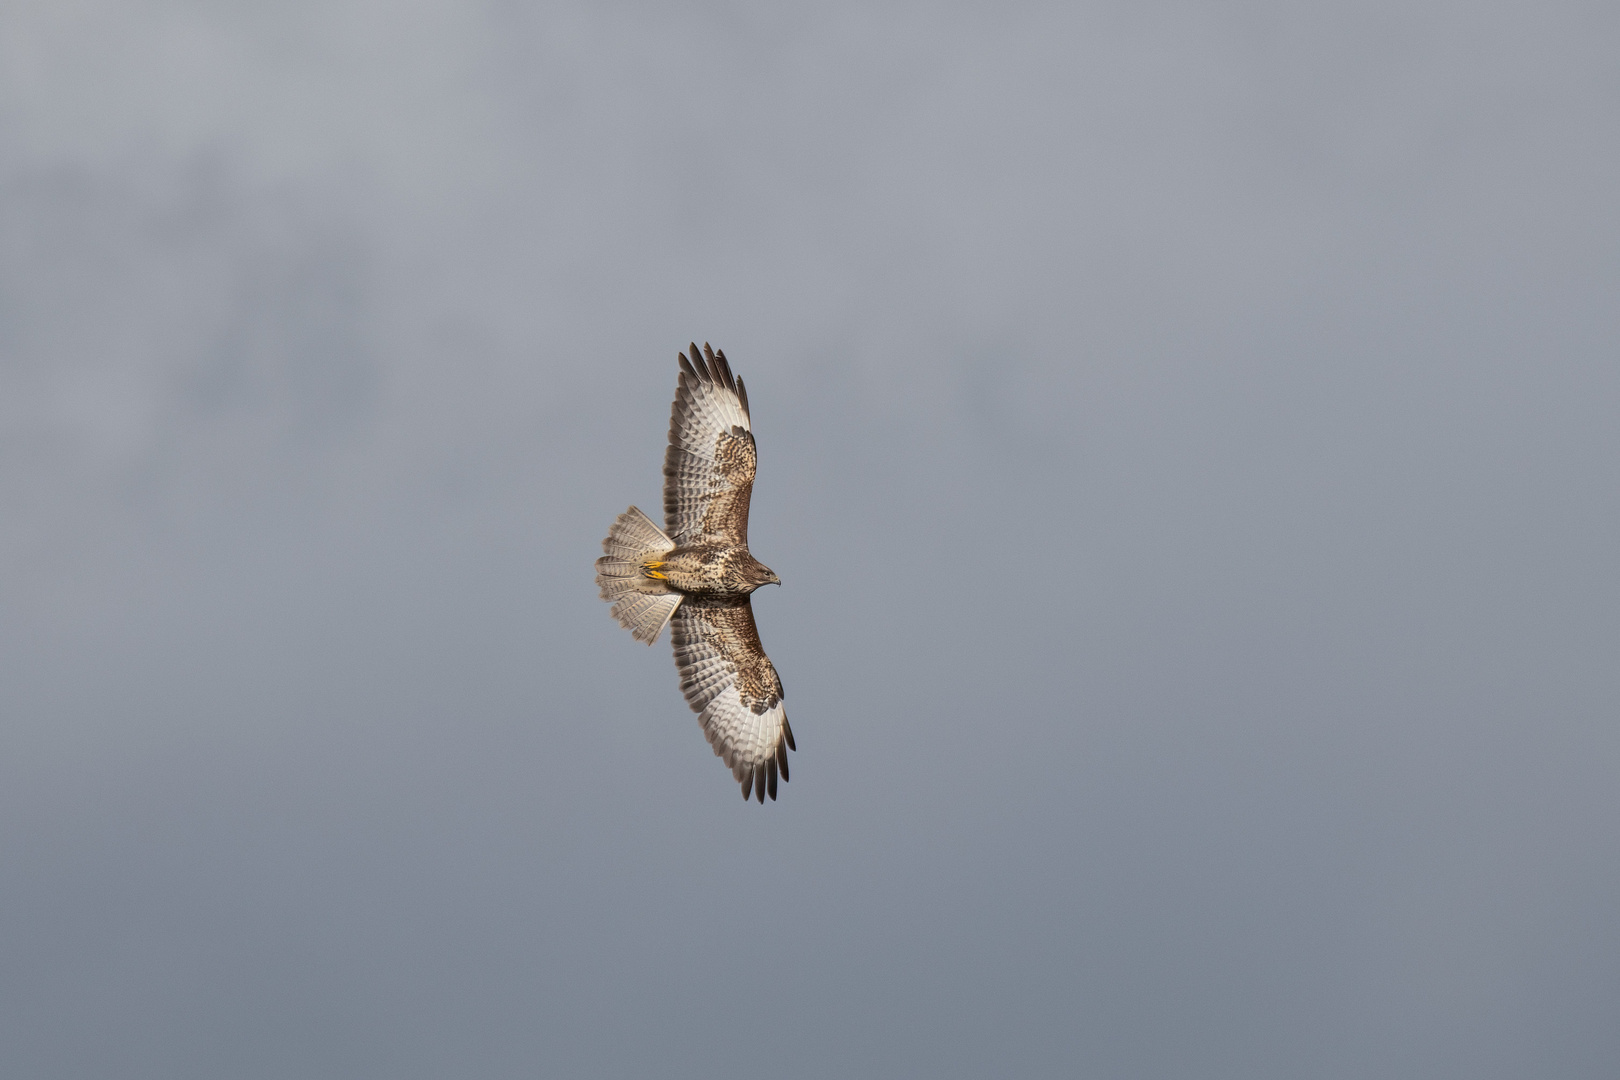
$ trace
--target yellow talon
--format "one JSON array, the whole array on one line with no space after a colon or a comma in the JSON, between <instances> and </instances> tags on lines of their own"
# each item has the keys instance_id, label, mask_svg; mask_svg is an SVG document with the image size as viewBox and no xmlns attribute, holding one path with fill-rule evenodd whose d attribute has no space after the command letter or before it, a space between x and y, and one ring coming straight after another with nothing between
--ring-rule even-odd
<instances>
[{"instance_id":1,"label":"yellow talon","mask_svg":"<svg viewBox=\"0 0 1620 1080\"><path fill-rule=\"evenodd\" d=\"M645 569L646 576L657 579L667 579L666 575L657 571L650 569Z\"/></svg>"}]
</instances>

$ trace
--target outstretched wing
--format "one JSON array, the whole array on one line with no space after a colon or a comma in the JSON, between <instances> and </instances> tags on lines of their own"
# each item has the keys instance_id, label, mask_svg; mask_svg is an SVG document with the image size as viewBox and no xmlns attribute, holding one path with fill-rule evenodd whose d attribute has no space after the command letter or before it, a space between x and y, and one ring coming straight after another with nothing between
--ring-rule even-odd
<instances>
[{"instance_id":1,"label":"outstretched wing","mask_svg":"<svg viewBox=\"0 0 1620 1080\"><path fill-rule=\"evenodd\" d=\"M681 370L673 408L664 471L665 531L681 546L702 542L746 545L747 523L756 458L745 388L732 374L723 352L715 353L706 343L701 354L694 343L680 358Z\"/></svg>"},{"instance_id":2,"label":"outstretched wing","mask_svg":"<svg viewBox=\"0 0 1620 1080\"><path fill-rule=\"evenodd\" d=\"M788 780L787 751L795 746L786 715L781 682L762 648L749 601L740 604L711 607L688 602L677 609L671 621L675 658L683 692L691 708L698 713L708 741L739 781L745 800L753 793L762 804L767 793L776 799L778 774L784 783Z\"/></svg>"}]
</instances>

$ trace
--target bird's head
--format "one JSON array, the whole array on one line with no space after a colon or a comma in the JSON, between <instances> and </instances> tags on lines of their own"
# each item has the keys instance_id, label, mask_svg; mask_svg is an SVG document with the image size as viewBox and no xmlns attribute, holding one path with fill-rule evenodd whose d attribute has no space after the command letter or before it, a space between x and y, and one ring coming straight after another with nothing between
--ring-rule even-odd
<instances>
[{"instance_id":1,"label":"bird's head","mask_svg":"<svg viewBox=\"0 0 1620 1080\"><path fill-rule=\"evenodd\" d=\"M736 586L751 592L767 584L781 584L780 578L771 570L746 553L739 552L740 557L735 559L729 569L731 577Z\"/></svg>"}]
</instances>

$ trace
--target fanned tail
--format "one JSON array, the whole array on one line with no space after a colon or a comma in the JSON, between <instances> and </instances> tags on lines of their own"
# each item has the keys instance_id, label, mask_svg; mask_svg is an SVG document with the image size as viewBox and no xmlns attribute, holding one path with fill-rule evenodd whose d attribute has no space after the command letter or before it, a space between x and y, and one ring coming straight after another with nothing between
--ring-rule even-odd
<instances>
[{"instance_id":1,"label":"fanned tail","mask_svg":"<svg viewBox=\"0 0 1620 1080\"><path fill-rule=\"evenodd\" d=\"M672 591L662 579L647 576L647 564L658 562L676 547L674 542L638 508L632 506L615 520L603 545L606 555L596 561L597 579L602 599L613 604L611 614L639 640L651 645L680 604L683 596Z\"/></svg>"}]
</instances>

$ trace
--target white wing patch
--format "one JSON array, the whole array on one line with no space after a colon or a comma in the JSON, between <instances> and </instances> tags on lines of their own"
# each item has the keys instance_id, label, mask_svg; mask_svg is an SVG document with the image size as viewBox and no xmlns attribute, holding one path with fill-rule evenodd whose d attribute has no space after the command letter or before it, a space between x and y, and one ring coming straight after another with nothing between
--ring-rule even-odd
<instances>
[{"instance_id":1,"label":"white wing patch","mask_svg":"<svg viewBox=\"0 0 1620 1080\"><path fill-rule=\"evenodd\" d=\"M778 768L777 748L783 741L785 706L779 701L761 714L755 714L742 702L735 685L727 685L710 703L699 716L711 746L732 771L735 779L746 785L753 779L762 801L767 787L774 800Z\"/></svg>"},{"instance_id":2,"label":"white wing patch","mask_svg":"<svg viewBox=\"0 0 1620 1080\"><path fill-rule=\"evenodd\" d=\"M695 377L690 375L683 381L686 388L686 405L673 430L679 433L681 449L712 462L715 440L719 434L730 431L734 427L751 430L750 419L737 392L705 371Z\"/></svg>"}]
</instances>

